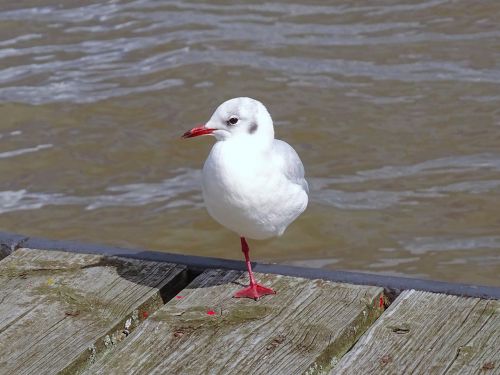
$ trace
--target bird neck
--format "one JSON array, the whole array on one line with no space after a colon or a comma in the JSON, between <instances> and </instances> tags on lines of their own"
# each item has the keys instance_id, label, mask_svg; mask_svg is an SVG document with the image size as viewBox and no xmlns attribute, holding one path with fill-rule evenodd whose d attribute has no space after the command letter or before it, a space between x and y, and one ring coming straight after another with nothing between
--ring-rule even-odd
<instances>
[{"instance_id":1,"label":"bird neck","mask_svg":"<svg viewBox=\"0 0 500 375\"><path fill-rule=\"evenodd\" d=\"M226 142L232 147L242 150L242 152L253 152L251 153L263 152L271 148L274 138L270 137L266 134L238 134L237 136L226 139L224 142Z\"/></svg>"}]
</instances>

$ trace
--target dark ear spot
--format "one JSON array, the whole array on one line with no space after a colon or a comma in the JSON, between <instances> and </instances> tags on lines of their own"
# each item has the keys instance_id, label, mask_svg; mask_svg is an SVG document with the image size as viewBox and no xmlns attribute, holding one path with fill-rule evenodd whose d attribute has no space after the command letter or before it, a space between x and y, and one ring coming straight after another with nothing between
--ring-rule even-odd
<instances>
[{"instance_id":1,"label":"dark ear spot","mask_svg":"<svg viewBox=\"0 0 500 375\"><path fill-rule=\"evenodd\" d=\"M249 134L251 134L255 133L258 128L258 125L256 123L252 123L250 126L248 132L249 130Z\"/></svg>"}]
</instances>

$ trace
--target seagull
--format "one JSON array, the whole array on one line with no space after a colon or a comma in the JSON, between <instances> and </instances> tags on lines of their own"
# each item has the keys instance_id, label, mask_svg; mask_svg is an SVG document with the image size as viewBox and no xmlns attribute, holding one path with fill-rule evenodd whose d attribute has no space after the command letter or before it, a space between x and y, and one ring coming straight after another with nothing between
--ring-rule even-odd
<instances>
[{"instance_id":1,"label":"seagull","mask_svg":"<svg viewBox=\"0 0 500 375\"><path fill-rule=\"evenodd\" d=\"M288 143L274 138L273 121L266 107L259 101L246 97L240 97L228 100L220 105L206 124L192 129L183 134L182 138L189 138L205 135L213 135L217 140L210 152L202 170L202 189L205 205L210 216L222 225L240 236L241 248L244 255L249 276L249 286L235 293L233 297L257 299L265 295L275 294L274 290L257 283L252 272L247 239L262 240L282 235L287 227L306 209L308 202L308 185L304 175L304 167L297 153Z\"/></svg>"}]
</instances>

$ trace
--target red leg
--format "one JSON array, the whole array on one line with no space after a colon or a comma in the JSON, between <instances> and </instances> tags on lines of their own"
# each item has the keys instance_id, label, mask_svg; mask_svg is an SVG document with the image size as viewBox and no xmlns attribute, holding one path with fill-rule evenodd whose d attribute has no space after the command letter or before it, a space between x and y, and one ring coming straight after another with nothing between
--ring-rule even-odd
<instances>
[{"instance_id":1,"label":"red leg","mask_svg":"<svg viewBox=\"0 0 500 375\"><path fill-rule=\"evenodd\" d=\"M249 255L249 248L247 243L244 237L241 237L241 241L242 251L245 257L246 264L249 276L250 282L249 286L236 292L234 295L235 298L252 298L255 300L265 295L273 294L277 293L271 289L256 283L252 270Z\"/></svg>"}]
</instances>

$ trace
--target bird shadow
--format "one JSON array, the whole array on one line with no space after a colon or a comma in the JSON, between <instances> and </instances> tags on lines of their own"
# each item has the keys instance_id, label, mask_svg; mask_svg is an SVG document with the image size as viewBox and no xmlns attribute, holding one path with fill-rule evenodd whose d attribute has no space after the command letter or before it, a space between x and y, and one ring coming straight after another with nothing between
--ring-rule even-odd
<instances>
[{"instance_id":1,"label":"bird shadow","mask_svg":"<svg viewBox=\"0 0 500 375\"><path fill-rule=\"evenodd\" d=\"M223 285L231 284L243 287L245 284L240 279L246 270L244 262L218 259L215 264L190 264L173 262L161 260L149 260L152 252L145 251L134 254L133 259L129 255L121 256L118 254L111 256L103 256L99 261L83 266L82 269L97 267L114 267L118 275L122 278L132 283L158 289L161 298L164 304L173 298L185 288L193 289L208 288ZM165 272L164 277L158 275L158 271L157 267L164 268ZM204 275L202 283L199 276L206 271L214 271ZM170 278L163 286L159 287L165 278ZM154 268L155 275L150 274ZM222 273L216 271L222 269Z\"/></svg>"}]
</instances>

